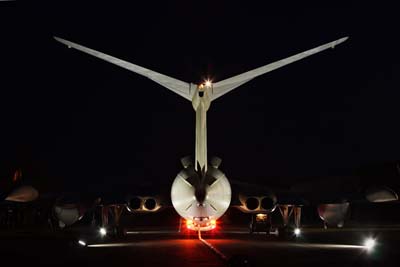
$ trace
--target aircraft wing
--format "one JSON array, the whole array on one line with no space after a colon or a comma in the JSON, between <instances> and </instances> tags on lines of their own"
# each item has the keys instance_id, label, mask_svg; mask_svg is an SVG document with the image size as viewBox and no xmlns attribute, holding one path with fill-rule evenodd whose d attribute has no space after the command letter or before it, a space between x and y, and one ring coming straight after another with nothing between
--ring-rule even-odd
<instances>
[{"instance_id":1,"label":"aircraft wing","mask_svg":"<svg viewBox=\"0 0 400 267\"><path fill-rule=\"evenodd\" d=\"M325 50L329 48L333 48L337 45L342 43L348 39L348 37L344 37L334 41L303 52L297 54L292 56L269 64L246 72L232 77L215 83L213 85L213 89L212 100L214 100L229 92L243 84L259 76L279 68L312 55L320 52Z\"/></svg>"},{"instance_id":2,"label":"aircraft wing","mask_svg":"<svg viewBox=\"0 0 400 267\"><path fill-rule=\"evenodd\" d=\"M83 52L101 59L126 69L146 77L190 101L192 101L192 94L196 86L154 71L145 68L123 60L89 48L69 41L58 37L54 37L57 41L62 43L66 45L70 48L74 48Z\"/></svg>"}]
</instances>

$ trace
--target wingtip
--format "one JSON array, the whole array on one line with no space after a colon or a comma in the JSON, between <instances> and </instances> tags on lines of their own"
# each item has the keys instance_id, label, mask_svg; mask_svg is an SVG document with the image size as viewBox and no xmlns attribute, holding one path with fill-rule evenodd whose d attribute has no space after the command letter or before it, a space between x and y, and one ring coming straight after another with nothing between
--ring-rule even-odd
<instances>
[{"instance_id":1,"label":"wingtip","mask_svg":"<svg viewBox=\"0 0 400 267\"><path fill-rule=\"evenodd\" d=\"M346 37L343 37L337 40L332 42L331 44L331 48L336 48L334 47L344 42L348 39L349 39L349 36L344 36Z\"/></svg>"},{"instance_id":2,"label":"wingtip","mask_svg":"<svg viewBox=\"0 0 400 267\"><path fill-rule=\"evenodd\" d=\"M71 42L68 41L59 37L55 36L53 36L54 39L59 42L67 46L69 47L67 48L71 48Z\"/></svg>"},{"instance_id":3,"label":"wingtip","mask_svg":"<svg viewBox=\"0 0 400 267\"><path fill-rule=\"evenodd\" d=\"M343 42L349 39L349 36L346 36L340 39L342 42Z\"/></svg>"},{"instance_id":4,"label":"wingtip","mask_svg":"<svg viewBox=\"0 0 400 267\"><path fill-rule=\"evenodd\" d=\"M349 39L349 36L344 36L346 37L343 37L337 40L336 44L339 44L344 42Z\"/></svg>"},{"instance_id":5,"label":"wingtip","mask_svg":"<svg viewBox=\"0 0 400 267\"><path fill-rule=\"evenodd\" d=\"M59 37L55 36L53 36L54 39L59 42L65 44L65 41L67 41Z\"/></svg>"}]
</instances>

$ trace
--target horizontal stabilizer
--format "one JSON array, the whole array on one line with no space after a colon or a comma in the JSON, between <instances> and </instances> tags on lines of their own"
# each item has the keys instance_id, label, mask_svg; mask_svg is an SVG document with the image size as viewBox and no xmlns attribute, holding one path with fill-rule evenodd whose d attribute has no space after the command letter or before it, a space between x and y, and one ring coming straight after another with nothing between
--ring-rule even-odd
<instances>
[{"instance_id":1,"label":"horizontal stabilizer","mask_svg":"<svg viewBox=\"0 0 400 267\"><path fill-rule=\"evenodd\" d=\"M144 76L152 80L166 88L185 98L190 101L192 101L192 95L196 88L196 86L165 75L156 72L142 67L114 57L92 49L83 46L69 41L58 37L53 37L58 41L66 45L70 48L74 48L81 51L106 61L136 73Z\"/></svg>"},{"instance_id":2,"label":"horizontal stabilizer","mask_svg":"<svg viewBox=\"0 0 400 267\"><path fill-rule=\"evenodd\" d=\"M213 91L212 100L214 100L236 88L245 83L259 76L279 68L312 55L320 52L329 48L333 48L337 45L347 40L349 37L345 37L332 42L331 42L289 57L269 64L252 70L232 77L219 82L213 83Z\"/></svg>"},{"instance_id":3,"label":"horizontal stabilizer","mask_svg":"<svg viewBox=\"0 0 400 267\"><path fill-rule=\"evenodd\" d=\"M185 82L179 80L142 67L103 53L83 46L58 37L53 37L58 41L66 45L106 61L146 77L154 81L190 101L192 101L193 94L196 91L197 85ZM214 100L238 87L243 84L259 76L284 66L309 56L320 52L329 48L333 48L337 45L347 40L349 37L345 37L292 56L269 64L252 70L235 76L213 84L212 89L211 100Z\"/></svg>"}]
</instances>

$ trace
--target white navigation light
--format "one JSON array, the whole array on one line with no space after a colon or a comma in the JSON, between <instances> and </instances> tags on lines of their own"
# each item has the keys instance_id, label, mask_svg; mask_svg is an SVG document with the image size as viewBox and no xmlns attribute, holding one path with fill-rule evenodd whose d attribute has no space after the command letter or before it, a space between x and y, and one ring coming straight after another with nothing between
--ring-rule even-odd
<instances>
[{"instance_id":1,"label":"white navigation light","mask_svg":"<svg viewBox=\"0 0 400 267\"><path fill-rule=\"evenodd\" d=\"M79 245L84 246L88 245L85 243L87 242L82 241L84 240L80 240L78 241Z\"/></svg>"},{"instance_id":2,"label":"white navigation light","mask_svg":"<svg viewBox=\"0 0 400 267\"><path fill-rule=\"evenodd\" d=\"M302 233L301 232L300 228L295 228L294 230L294 234L297 236L298 236Z\"/></svg>"},{"instance_id":3,"label":"white navigation light","mask_svg":"<svg viewBox=\"0 0 400 267\"><path fill-rule=\"evenodd\" d=\"M107 233L107 232L106 228L102 227L103 228L100 228L99 232L101 236L105 236Z\"/></svg>"},{"instance_id":4,"label":"white navigation light","mask_svg":"<svg viewBox=\"0 0 400 267\"><path fill-rule=\"evenodd\" d=\"M376 240L372 238L369 238L365 240L364 245L365 249L369 251L371 251L376 245Z\"/></svg>"},{"instance_id":5,"label":"white navigation light","mask_svg":"<svg viewBox=\"0 0 400 267\"><path fill-rule=\"evenodd\" d=\"M211 87L212 83L211 80L207 80L205 81L205 85L207 88Z\"/></svg>"}]
</instances>

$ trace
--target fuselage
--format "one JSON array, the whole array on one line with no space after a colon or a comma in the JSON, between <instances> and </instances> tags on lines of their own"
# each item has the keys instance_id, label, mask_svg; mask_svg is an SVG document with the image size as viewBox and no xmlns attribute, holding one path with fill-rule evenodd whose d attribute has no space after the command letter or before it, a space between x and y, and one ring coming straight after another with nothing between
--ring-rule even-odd
<instances>
[{"instance_id":1,"label":"fuselage","mask_svg":"<svg viewBox=\"0 0 400 267\"><path fill-rule=\"evenodd\" d=\"M212 84L209 82L197 86L196 91L193 96L192 103L196 116L195 153L195 160L178 174L173 183L171 190L171 197L172 203L175 209L186 221L189 229L205 231L215 229L216 220L224 214L230 205L231 199L231 187L229 182L224 173L215 166L208 166L207 153L207 112L210 106L211 102L210 96L212 88Z\"/></svg>"}]
</instances>

